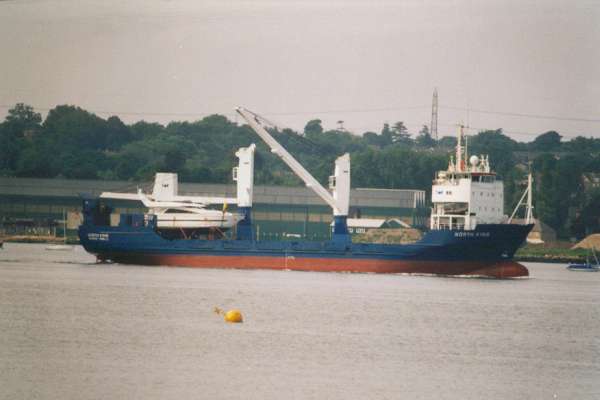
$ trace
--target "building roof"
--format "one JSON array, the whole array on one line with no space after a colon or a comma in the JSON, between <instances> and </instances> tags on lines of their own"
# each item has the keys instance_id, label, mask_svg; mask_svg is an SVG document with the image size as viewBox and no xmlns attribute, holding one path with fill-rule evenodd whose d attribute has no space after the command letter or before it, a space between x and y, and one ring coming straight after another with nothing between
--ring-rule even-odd
<instances>
[{"instance_id":1,"label":"building roof","mask_svg":"<svg viewBox=\"0 0 600 400\"><path fill-rule=\"evenodd\" d=\"M76 197L81 193L88 193L92 195L98 195L103 192L135 192L137 187L146 187L148 183L120 181L51 179L25 178L14 178L0 177L0 196L5 195L35 197ZM350 198L350 206L357 207L415 208L424 204L425 192L421 190L375 189L361 189L351 189ZM326 205L311 189L304 187L266 186L258 185L254 187L254 203L275 204L310 205ZM179 183L179 193L183 195L236 197L236 186L232 184L213 184Z\"/></svg>"}]
</instances>

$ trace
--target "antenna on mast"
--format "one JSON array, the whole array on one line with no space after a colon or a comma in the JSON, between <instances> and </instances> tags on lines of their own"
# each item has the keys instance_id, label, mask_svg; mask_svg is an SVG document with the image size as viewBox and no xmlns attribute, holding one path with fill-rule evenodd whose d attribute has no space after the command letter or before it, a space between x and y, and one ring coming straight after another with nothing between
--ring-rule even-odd
<instances>
[{"instance_id":1,"label":"antenna on mast","mask_svg":"<svg viewBox=\"0 0 600 400\"><path fill-rule=\"evenodd\" d=\"M432 107L431 128L431 135L437 142L438 138L438 95L437 88L434 88L432 103Z\"/></svg>"},{"instance_id":2,"label":"antenna on mast","mask_svg":"<svg viewBox=\"0 0 600 400\"><path fill-rule=\"evenodd\" d=\"M529 162L528 184L527 193L528 193L527 198L526 219L526 224L529 224L533 222L533 216L532 211L533 207L532 202L532 183L533 181L531 169L531 162Z\"/></svg>"},{"instance_id":3,"label":"antenna on mast","mask_svg":"<svg viewBox=\"0 0 600 400\"><path fill-rule=\"evenodd\" d=\"M532 201L532 185L533 181L531 169L531 163L529 163L529 170L527 183L527 187L510 217L507 223L511 223L512 220L521 206L526 206L525 220L525 224L529 224L533 223L533 214L532 212L533 208ZM527 201L523 203L523 201L527 195Z\"/></svg>"},{"instance_id":4,"label":"antenna on mast","mask_svg":"<svg viewBox=\"0 0 600 400\"><path fill-rule=\"evenodd\" d=\"M464 126L462 123L458 125L458 130L456 150L456 169L459 173L464 171L464 165L465 161L463 153L464 150L462 141L464 136Z\"/></svg>"},{"instance_id":5,"label":"antenna on mast","mask_svg":"<svg viewBox=\"0 0 600 400\"><path fill-rule=\"evenodd\" d=\"M465 165L466 163L468 168L469 159L468 152L468 136L465 136L465 144L464 155Z\"/></svg>"}]
</instances>

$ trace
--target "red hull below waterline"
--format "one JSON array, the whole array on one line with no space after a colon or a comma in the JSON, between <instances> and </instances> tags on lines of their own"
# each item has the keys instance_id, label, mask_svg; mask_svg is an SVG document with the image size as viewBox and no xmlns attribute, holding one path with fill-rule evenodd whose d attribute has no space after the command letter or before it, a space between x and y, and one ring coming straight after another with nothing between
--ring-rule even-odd
<instances>
[{"instance_id":1,"label":"red hull below waterline","mask_svg":"<svg viewBox=\"0 0 600 400\"><path fill-rule=\"evenodd\" d=\"M527 268L517 262L511 261L484 262L480 261L433 261L335 258L317 258L258 256L167 255L163 254L157 255L128 255L115 255L110 259L115 262L131 264L157 265L206 268L291 270L323 272L391 273L479 276L498 278L506 278L525 277L529 275Z\"/></svg>"}]
</instances>

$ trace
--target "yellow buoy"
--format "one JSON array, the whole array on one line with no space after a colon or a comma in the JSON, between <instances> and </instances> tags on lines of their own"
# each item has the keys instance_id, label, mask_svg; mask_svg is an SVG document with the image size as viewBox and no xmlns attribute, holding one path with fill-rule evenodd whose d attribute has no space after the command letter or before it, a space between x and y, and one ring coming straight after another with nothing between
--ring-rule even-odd
<instances>
[{"instance_id":1,"label":"yellow buoy","mask_svg":"<svg viewBox=\"0 0 600 400\"><path fill-rule=\"evenodd\" d=\"M239 310L233 309L235 310L230 310L226 312L224 316L224 320L227 322L234 323L239 323L243 322L243 318L241 313Z\"/></svg>"}]
</instances>

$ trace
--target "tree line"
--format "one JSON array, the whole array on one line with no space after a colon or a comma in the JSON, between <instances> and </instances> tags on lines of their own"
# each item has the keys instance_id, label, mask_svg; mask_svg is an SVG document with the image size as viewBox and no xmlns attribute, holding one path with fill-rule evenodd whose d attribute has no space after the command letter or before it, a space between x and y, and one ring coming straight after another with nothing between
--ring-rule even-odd
<instances>
[{"instance_id":1,"label":"tree line","mask_svg":"<svg viewBox=\"0 0 600 400\"><path fill-rule=\"evenodd\" d=\"M152 181L155 171L177 172L182 182L215 183L231 183L231 170L236 165L235 150L255 142L258 147L255 159L255 180L257 184L284 185L299 185L300 181L277 157L272 154L248 126L236 123L220 115L212 115L193 122L174 121L165 125L143 121L125 125L116 115L105 119L76 106L60 105L50 110L45 119L30 106L20 103L10 109L0 127L0 176L22 177ZM492 166L505 182L505 212L510 213L523 190L527 171L530 167L535 175L534 214L557 231L562 238L579 237L600 230L600 139L581 136L566 141L555 131L542 133L530 142L517 142L498 129L481 131L468 137L469 154L489 154ZM320 119L309 120L302 132L273 128L271 132L319 181L326 182L337 156L349 151L352 158L352 187L420 189L430 193L432 179L436 171L445 169L456 144L455 137L432 138L426 125L416 134L411 134L403 123L383 124L381 132L366 132L356 135L341 129L325 130Z\"/></svg>"}]
</instances>

